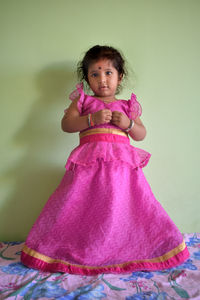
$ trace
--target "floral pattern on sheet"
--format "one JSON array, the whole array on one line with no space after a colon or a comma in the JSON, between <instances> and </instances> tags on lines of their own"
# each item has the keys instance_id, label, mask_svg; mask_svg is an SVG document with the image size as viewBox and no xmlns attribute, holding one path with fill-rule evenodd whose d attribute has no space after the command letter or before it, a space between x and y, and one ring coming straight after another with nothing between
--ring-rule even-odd
<instances>
[{"instance_id":1,"label":"floral pattern on sheet","mask_svg":"<svg viewBox=\"0 0 200 300\"><path fill-rule=\"evenodd\" d=\"M93 276L85 276L57 273L47 273L28 268L20 263L20 252L23 246L23 242L0 242L0 299L11 299L15 300L22 299L51 299L68 300L77 299L81 300L94 299L110 299L140 300L145 299L152 300L156 299L161 300L193 299L191 298L200 299L200 234L184 234L184 238L190 252L190 258L183 264L175 268L162 271L152 272L135 272L127 274L104 274Z\"/></svg>"}]
</instances>

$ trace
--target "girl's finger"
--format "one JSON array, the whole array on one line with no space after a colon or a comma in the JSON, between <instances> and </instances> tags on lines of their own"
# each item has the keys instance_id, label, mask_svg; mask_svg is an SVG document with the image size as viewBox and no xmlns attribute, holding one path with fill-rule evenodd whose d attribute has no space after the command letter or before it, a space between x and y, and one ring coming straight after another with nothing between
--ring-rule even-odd
<instances>
[{"instance_id":1,"label":"girl's finger","mask_svg":"<svg viewBox=\"0 0 200 300\"><path fill-rule=\"evenodd\" d=\"M114 116L113 115L112 120L117 121L119 120L119 117L118 116Z\"/></svg>"},{"instance_id":2,"label":"girl's finger","mask_svg":"<svg viewBox=\"0 0 200 300\"><path fill-rule=\"evenodd\" d=\"M107 109L105 109L104 112L107 113L112 114L111 110Z\"/></svg>"},{"instance_id":3,"label":"girl's finger","mask_svg":"<svg viewBox=\"0 0 200 300\"><path fill-rule=\"evenodd\" d=\"M110 117L106 117L106 120L109 121L112 119Z\"/></svg>"}]
</instances>

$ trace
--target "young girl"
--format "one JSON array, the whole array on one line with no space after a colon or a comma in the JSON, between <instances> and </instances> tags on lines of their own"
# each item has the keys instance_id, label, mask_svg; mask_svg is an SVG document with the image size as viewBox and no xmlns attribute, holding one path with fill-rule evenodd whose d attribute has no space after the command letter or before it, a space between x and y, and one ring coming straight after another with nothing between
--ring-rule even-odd
<instances>
[{"instance_id":1,"label":"young girl","mask_svg":"<svg viewBox=\"0 0 200 300\"><path fill-rule=\"evenodd\" d=\"M136 141L143 140L146 134L146 130L140 118L142 109L134 94L132 94L130 100L117 100L116 94L126 73L123 58L117 50L111 47L103 46L94 46L85 55L77 70L82 80L87 83L92 91L92 96L84 93L83 83L77 85L77 89L70 96L72 103L66 111L62 121L62 129L67 132L80 132L80 145L72 151L66 164L66 172L59 186L51 196L29 234L22 252L21 261L29 267L52 272L67 272L77 274L92 275L102 273L114 273L131 272L137 270L159 270L173 267L182 263L189 257L187 248L180 232L156 199L141 170L149 162L150 154L145 151L130 145L129 137Z\"/></svg>"}]
</instances>

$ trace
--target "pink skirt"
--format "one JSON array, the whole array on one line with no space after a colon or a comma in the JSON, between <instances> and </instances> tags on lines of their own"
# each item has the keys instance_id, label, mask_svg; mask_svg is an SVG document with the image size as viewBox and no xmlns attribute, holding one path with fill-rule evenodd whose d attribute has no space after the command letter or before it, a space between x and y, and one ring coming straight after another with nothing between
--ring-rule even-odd
<instances>
[{"instance_id":1,"label":"pink skirt","mask_svg":"<svg viewBox=\"0 0 200 300\"><path fill-rule=\"evenodd\" d=\"M174 267L182 263L188 258L189 254L181 233L154 196L141 168L133 166L125 161L119 160L106 160L101 157L97 157L96 161L91 164L84 165L73 163L67 170L59 186L49 199L31 230L27 238L21 257L22 262L29 267L44 271L91 275L102 273L119 273L143 270L160 270ZM87 150L93 139L92 135L90 141L83 143ZM103 143L117 144L119 141L112 142L103 140ZM123 144L121 136L119 143Z\"/></svg>"}]
</instances>

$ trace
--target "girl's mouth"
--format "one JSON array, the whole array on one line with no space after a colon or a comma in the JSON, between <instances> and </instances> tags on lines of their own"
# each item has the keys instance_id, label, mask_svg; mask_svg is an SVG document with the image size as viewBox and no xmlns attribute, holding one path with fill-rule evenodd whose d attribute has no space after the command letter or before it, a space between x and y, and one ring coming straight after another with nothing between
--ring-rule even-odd
<instances>
[{"instance_id":1,"label":"girl's mouth","mask_svg":"<svg viewBox=\"0 0 200 300\"><path fill-rule=\"evenodd\" d=\"M100 89L108 89L108 86L100 86Z\"/></svg>"}]
</instances>

